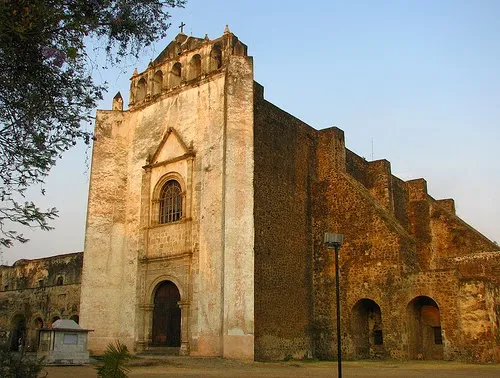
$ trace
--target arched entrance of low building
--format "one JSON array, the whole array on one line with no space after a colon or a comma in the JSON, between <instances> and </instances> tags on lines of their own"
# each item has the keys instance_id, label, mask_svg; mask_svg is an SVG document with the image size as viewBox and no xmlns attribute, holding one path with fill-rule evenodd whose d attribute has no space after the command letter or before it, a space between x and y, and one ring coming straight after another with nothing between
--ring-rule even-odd
<instances>
[{"instance_id":1,"label":"arched entrance of low building","mask_svg":"<svg viewBox=\"0 0 500 378\"><path fill-rule=\"evenodd\" d=\"M154 301L152 336L152 342L153 346L180 347L181 343L181 310L178 304L180 300L180 294L176 285L170 281L162 281L155 290Z\"/></svg>"},{"instance_id":2,"label":"arched entrance of low building","mask_svg":"<svg viewBox=\"0 0 500 378\"><path fill-rule=\"evenodd\" d=\"M383 357L384 351L383 342L382 321L381 310L378 304L372 300L367 298L359 300L353 307L351 314L351 331L353 336L356 358L364 358Z\"/></svg>"},{"instance_id":3,"label":"arched entrance of low building","mask_svg":"<svg viewBox=\"0 0 500 378\"><path fill-rule=\"evenodd\" d=\"M440 315L440 311L438 305L432 298L425 296L418 296L409 302L407 307L409 350L409 357L412 359L443 359L443 344Z\"/></svg>"},{"instance_id":4,"label":"arched entrance of low building","mask_svg":"<svg viewBox=\"0 0 500 378\"><path fill-rule=\"evenodd\" d=\"M31 328L29 332L30 336L30 341L28 350L31 351L36 351L39 341L39 331L44 325L43 319L39 316L33 319Z\"/></svg>"},{"instance_id":5,"label":"arched entrance of low building","mask_svg":"<svg viewBox=\"0 0 500 378\"><path fill-rule=\"evenodd\" d=\"M27 328L26 327L26 318L22 315L15 315L11 322L11 351L19 351L22 345L23 346L25 341Z\"/></svg>"}]
</instances>

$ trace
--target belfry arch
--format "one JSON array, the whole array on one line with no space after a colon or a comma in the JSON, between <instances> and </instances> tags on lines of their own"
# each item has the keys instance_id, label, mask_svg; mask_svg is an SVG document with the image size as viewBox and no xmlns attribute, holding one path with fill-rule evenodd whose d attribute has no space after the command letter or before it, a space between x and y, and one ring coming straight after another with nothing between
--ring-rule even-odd
<instances>
[{"instance_id":1,"label":"belfry arch","mask_svg":"<svg viewBox=\"0 0 500 378\"><path fill-rule=\"evenodd\" d=\"M173 281L163 281L156 287L154 295L153 304L152 339L151 342L152 346L181 347L181 309L178 303L181 299L179 290Z\"/></svg>"},{"instance_id":2,"label":"belfry arch","mask_svg":"<svg viewBox=\"0 0 500 378\"><path fill-rule=\"evenodd\" d=\"M170 72L170 82L169 84L171 88L175 87L181 84L182 78L182 66L180 62L176 62L175 65L174 63Z\"/></svg>"},{"instance_id":3,"label":"belfry arch","mask_svg":"<svg viewBox=\"0 0 500 378\"><path fill-rule=\"evenodd\" d=\"M201 64L201 58L199 54L195 54L192 58L189 65L189 80L195 79L199 77L200 76L202 71Z\"/></svg>"},{"instance_id":4,"label":"belfry arch","mask_svg":"<svg viewBox=\"0 0 500 378\"><path fill-rule=\"evenodd\" d=\"M210 71L213 71L218 69L222 67L222 53L221 48L219 44L215 44L210 53Z\"/></svg>"},{"instance_id":5,"label":"belfry arch","mask_svg":"<svg viewBox=\"0 0 500 378\"><path fill-rule=\"evenodd\" d=\"M163 85L163 74L161 70L159 70L154 74L153 79L153 87L152 92L153 96L158 95L161 93Z\"/></svg>"},{"instance_id":6,"label":"belfry arch","mask_svg":"<svg viewBox=\"0 0 500 378\"><path fill-rule=\"evenodd\" d=\"M410 359L443 359L443 342L441 325L440 312L438 305L432 298L425 296L418 296L411 300L407 306L407 322L409 341L408 349Z\"/></svg>"},{"instance_id":7,"label":"belfry arch","mask_svg":"<svg viewBox=\"0 0 500 378\"><path fill-rule=\"evenodd\" d=\"M355 351L356 358L362 358L383 357L384 351L383 340L382 317L380 306L374 301L370 299L365 298L357 301L353 307L351 313L351 329Z\"/></svg>"},{"instance_id":8,"label":"belfry arch","mask_svg":"<svg viewBox=\"0 0 500 378\"><path fill-rule=\"evenodd\" d=\"M143 78L141 78L138 83L137 86L136 90L135 101L138 102L144 101L146 96L147 88L146 80Z\"/></svg>"}]
</instances>

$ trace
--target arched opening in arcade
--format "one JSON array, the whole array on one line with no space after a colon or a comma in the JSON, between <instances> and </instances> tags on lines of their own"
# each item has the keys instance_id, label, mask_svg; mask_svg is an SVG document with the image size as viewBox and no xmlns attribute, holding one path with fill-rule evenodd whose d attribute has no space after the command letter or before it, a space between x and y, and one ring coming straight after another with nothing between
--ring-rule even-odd
<instances>
[{"instance_id":1,"label":"arched opening in arcade","mask_svg":"<svg viewBox=\"0 0 500 378\"><path fill-rule=\"evenodd\" d=\"M180 62L176 62L172 67L171 71L170 72L170 87L172 88L177 86L181 84L182 80L182 66Z\"/></svg>"},{"instance_id":2,"label":"arched opening in arcade","mask_svg":"<svg viewBox=\"0 0 500 378\"><path fill-rule=\"evenodd\" d=\"M181 343L181 310L178 304L180 300L180 293L176 285L170 281L162 281L155 290L154 301L152 333L152 346L176 347L180 347Z\"/></svg>"},{"instance_id":3,"label":"arched opening in arcade","mask_svg":"<svg viewBox=\"0 0 500 378\"><path fill-rule=\"evenodd\" d=\"M192 58L190 62L189 69L189 79L195 79L201 76L201 71L202 73L201 66L201 58L199 54L195 54Z\"/></svg>"},{"instance_id":4,"label":"arched opening in arcade","mask_svg":"<svg viewBox=\"0 0 500 378\"><path fill-rule=\"evenodd\" d=\"M407 318L409 346L409 357L412 359L443 359L443 342L441 325L440 312L438 305L432 298L425 296L418 296L409 302L407 309Z\"/></svg>"},{"instance_id":5,"label":"arched opening in arcade","mask_svg":"<svg viewBox=\"0 0 500 378\"><path fill-rule=\"evenodd\" d=\"M136 90L135 101L138 103L144 101L146 96L147 88L146 80L143 78L141 78L137 84Z\"/></svg>"},{"instance_id":6,"label":"arched opening in arcade","mask_svg":"<svg viewBox=\"0 0 500 378\"><path fill-rule=\"evenodd\" d=\"M218 69L222 67L222 53L221 48L219 44L215 44L212 49L210 53L210 71L213 71Z\"/></svg>"},{"instance_id":7,"label":"arched opening in arcade","mask_svg":"<svg viewBox=\"0 0 500 378\"><path fill-rule=\"evenodd\" d=\"M372 300L367 298L359 300L353 307L351 314L351 332L352 332L356 358L366 359L371 358L383 357L384 351L381 310L378 304Z\"/></svg>"},{"instance_id":8,"label":"arched opening in arcade","mask_svg":"<svg viewBox=\"0 0 500 378\"><path fill-rule=\"evenodd\" d=\"M25 343L27 329L26 324L26 318L22 315L15 315L11 322L11 343L10 343L12 351L19 351Z\"/></svg>"},{"instance_id":9,"label":"arched opening in arcade","mask_svg":"<svg viewBox=\"0 0 500 378\"><path fill-rule=\"evenodd\" d=\"M153 79L153 87L152 92L153 96L155 96L161 94L163 83L163 74L161 70L159 70L154 74Z\"/></svg>"}]
</instances>

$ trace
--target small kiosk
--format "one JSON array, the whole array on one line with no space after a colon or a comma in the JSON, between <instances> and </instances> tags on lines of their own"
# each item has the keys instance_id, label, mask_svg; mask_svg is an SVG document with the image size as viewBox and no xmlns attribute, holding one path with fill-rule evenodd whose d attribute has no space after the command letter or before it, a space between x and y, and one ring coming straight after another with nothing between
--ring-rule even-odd
<instances>
[{"instance_id":1,"label":"small kiosk","mask_svg":"<svg viewBox=\"0 0 500 378\"><path fill-rule=\"evenodd\" d=\"M89 363L89 355L87 347L87 340L90 330L82 329L75 321L66 319L61 319L54 322L51 328L41 328L39 331L39 340L37 358L45 357L45 364L70 365L80 365Z\"/></svg>"}]
</instances>

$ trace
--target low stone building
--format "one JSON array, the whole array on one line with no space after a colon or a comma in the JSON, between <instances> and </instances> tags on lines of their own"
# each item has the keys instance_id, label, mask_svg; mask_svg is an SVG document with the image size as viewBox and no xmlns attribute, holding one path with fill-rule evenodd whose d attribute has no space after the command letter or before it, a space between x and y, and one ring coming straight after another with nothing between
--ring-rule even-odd
<instances>
[{"instance_id":1,"label":"low stone building","mask_svg":"<svg viewBox=\"0 0 500 378\"><path fill-rule=\"evenodd\" d=\"M11 266L0 266L0 336L4 342L10 342L12 349L17 350L22 344L29 350L35 350L38 343L38 329L51 326L54 321L61 319L72 319L79 323L81 271L82 271L83 254L82 252L31 260L19 260Z\"/></svg>"},{"instance_id":2,"label":"low stone building","mask_svg":"<svg viewBox=\"0 0 500 378\"><path fill-rule=\"evenodd\" d=\"M89 354L87 344L89 330L82 329L75 321L68 319L59 319L53 323L51 327L39 329L39 339L37 351L37 358L44 358L44 362L48 364L67 365L80 365L89 363Z\"/></svg>"}]
</instances>

